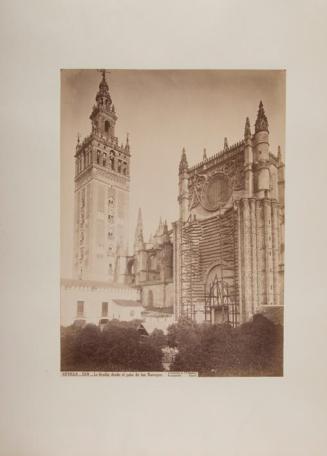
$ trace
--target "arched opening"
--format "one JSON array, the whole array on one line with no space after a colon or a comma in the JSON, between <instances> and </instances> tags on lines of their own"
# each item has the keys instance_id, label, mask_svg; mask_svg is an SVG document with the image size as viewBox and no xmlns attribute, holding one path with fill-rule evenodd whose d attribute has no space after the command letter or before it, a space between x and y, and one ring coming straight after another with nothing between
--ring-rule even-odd
<instances>
[{"instance_id":1,"label":"arched opening","mask_svg":"<svg viewBox=\"0 0 327 456\"><path fill-rule=\"evenodd\" d=\"M104 124L104 128L106 133L109 133L110 127L110 123L107 119Z\"/></svg>"},{"instance_id":2,"label":"arched opening","mask_svg":"<svg viewBox=\"0 0 327 456\"><path fill-rule=\"evenodd\" d=\"M221 324L226 323L231 325L234 327L239 324L239 310L236 300L234 278L234 273L233 269L220 264L211 268L208 272L205 287L205 319L211 323Z\"/></svg>"}]
</instances>

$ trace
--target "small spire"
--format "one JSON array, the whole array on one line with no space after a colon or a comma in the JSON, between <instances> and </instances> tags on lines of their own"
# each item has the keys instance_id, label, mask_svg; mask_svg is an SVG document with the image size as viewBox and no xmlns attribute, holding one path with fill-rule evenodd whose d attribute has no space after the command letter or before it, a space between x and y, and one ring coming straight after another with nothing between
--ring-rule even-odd
<instances>
[{"instance_id":1,"label":"small spire","mask_svg":"<svg viewBox=\"0 0 327 456\"><path fill-rule=\"evenodd\" d=\"M257 133L261 131L267 131L269 134L268 125L268 121L266 116L265 113L262 101L260 101L257 117L255 125L255 133Z\"/></svg>"},{"instance_id":2,"label":"small spire","mask_svg":"<svg viewBox=\"0 0 327 456\"><path fill-rule=\"evenodd\" d=\"M246 117L246 120L244 133L244 137L247 138L251 137L251 129L250 124L249 117Z\"/></svg>"},{"instance_id":3,"label":"small spire","mask_svg":"<svg viewBox=\"0 0 327 456\"><path fill-rule=\"evenodd\" d=\"M224 139L224 150L228 149L228 140L226 136Z\"/></svg>"},{"instance_id":4,"label":"small spire","mask_svg":"<svg viewBox=\"0 0 327 456\"><path fill-rule=\"evenodd\" d=\"M134 246L134 250L135 252L142 249L144 246L143 230L143 226L142 213L141 208L139 208L137 220L137 224L135 234Z\"/></svg>"},{"instance_id":5,"label":"small spire","mask_svg":"<svg viewBox=\"0 0 327 456\"><path fill-rule=\"evenodd\" d=\"M182 154L179 166L179 171L180 175L183 171L187 171L188 169L188 164L185 149L183 146L182 153Z\"/></svg>"},{"instance_id":6,"label":"small spire","mask_svg":"<svg viewBox=\"0 0 327 456\"><path fill-rule=\"evenodd\" d=\"M80 134L78 131L77 138L77 146L81 145L80 144Z\"/></svg>"},{"instance_id":7,"label":"small spire","mask_svg":"<svg viewBox=\"0 0 327 456\"><path fill-rule=\"evenodd\" d=\"M129 146L129 134L127 131L126 136L126 146Z\"/></svg>"},{"instance_id":8,"label":"small spire","mask_svg":"<svg viewBox=\"0 0 327 456\"><path fill-rule=\"evenodd\" d=\"M168 243L170 242L168 228L167 221L165 220L163 228L163 234L162 232L163 240L162 238L163 243Z\"/></svg>"},{"instance_id":9,"label":"small spire","mask_svg":"<svg viewBox=\"0 0 327 456\"><path fill-rule=\"evenodd\" d=\"M206 149L205 147L203 150L203 160L207 160L207 156Z\"/></svg>"}]
</instances>

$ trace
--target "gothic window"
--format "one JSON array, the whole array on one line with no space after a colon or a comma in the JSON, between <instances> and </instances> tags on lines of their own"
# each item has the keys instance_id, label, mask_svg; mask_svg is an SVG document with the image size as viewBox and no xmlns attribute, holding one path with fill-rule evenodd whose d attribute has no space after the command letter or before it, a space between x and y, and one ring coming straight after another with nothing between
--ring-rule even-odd
<instances>
[{"instance_id":1,"label":"gothic window","mask_svg":"<svg viewBox=\"0 0 327 456\"><path fill-rule=\"evenodd\" d=\"M105 132L108 133L110 128L110 124L108 120L106 120L104 125L105 127Z\"/></svg>"},{"instance_id":2,"label":"gothic window","mask_svg":"<svg viewBox=\"0 0 327 456\"><path fill-rule=\"evenodd\" d=\"M97 164L100 164L100 161L101 153L98 149L97 154Z\"/></svg>"},{"instance_id":3,"label":"gothic window","mask_svg":"<svg viewBox=\"0 0 327 456\"><path fill-rule=\"evenodd\" d=\"M148 307L153 307L153 292L154 291L150 290L148 292Z\"/></svg>"},{"instance_id":4,"label":"gothic window","mask_svg":"<svg viewBox=\"0 0 327 456\"><path fill-rule=\"evenodd\" d=\"M108 270L110 275L112 275L113 271L113 268L111 263L109 263L109 265Z\"/></svg>"},{"instance_id":5,"label":"gothic window","mask_svg":"<svg viewBox=\"0 0 327 456\"><path fill-rule=\"evenodd\" d=\"M105 168L106 164L106 160L107 154L105 153L103 153L103 165Z\"/></svg>"},{"instance_id":6,"label":"gothic window","mask_svg":"<svg viewBox=\"0 0 327 456\"><path fill-rule=\"evenodd\" d=\"M118 173L121 173L122 163L122 161L120 160L118 160Z\"/></svg>"},{"instance_id":7,"label":"gothic window","mask_svg":"<svg viewBox=\"0 0 327 456\"><path fill-rule=\"evenodd\" d=\"M112 214L108 214L108 221L109 223L113 223L113 215Z\"/></svg>"},{"instance_id":8,"label":"gothic window","mask_svg":"<svg viewBox=\"0 0 327 456\"><path fill-rule=\"evenodd\" d=\"M123 167L123 174L126 175L127 173L127 164L128 163L124 162Z\"/></svg>"},{"instance_id":9,"label":"gothic window","mask_svg":"<svg viewBox=\"0 0 327 456\"><path fill-rule=\"evenodd\" d=\"M77 301L77 317L83 317L84 315L84 301Z\"/></svg>"},{"instance_id":10,"label":"gothic window","mask_svg":"<svg viewBox=\"0 0 327 456\"><path fill-rule=\"evenodd\" d=\"M113 232L114 231L110 230L108 232L108 239L112 239L113 237Z\"/></svg>"},{"instance_id":11,"label":"gothic window","mask_svg":"<svg viewBox=\"0 0 327 456\"><path fill-rule=\"evenodd\" d=\"M102 317L107 317L108 315L108 302L102 302Z\"/></svg>"}]
</instances>

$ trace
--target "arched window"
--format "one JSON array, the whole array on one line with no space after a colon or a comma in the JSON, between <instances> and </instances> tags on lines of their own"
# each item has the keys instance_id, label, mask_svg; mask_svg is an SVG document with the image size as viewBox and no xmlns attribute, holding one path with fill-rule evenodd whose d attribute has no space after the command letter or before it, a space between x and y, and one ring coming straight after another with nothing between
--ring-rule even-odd
<instances>
[{"instance_id":1,"label":"arched window","mask_svg":"<svg viewBox=\"0 0 327 456\"><path fill-rule=\"evenodd\" d=\"M148 307L153 307L153 292L154 291L150 290L148 292L148 304L147 302Z\"/></svg>"},{"instance_id":2,"label":"arched window","mask_svg":"<svg viewBox=\"0 0 327 456\"><path fill-rule=\"evenodd\" d=\"M97 164L100 164L100 159L101 153L98 149L97 154Z\"/></svg>"},{"instance_id":3,"label":"arched window","mask_svg":"<svg viewBox=\"0 0 327 456\"><path fill-rule=\"evenodd\" d=\"M106 160L107 154L105 153L103 153L103 165L105 168L106 164Z\"/></svg>"},{"instance_id":4,"label":"arched window","mask_svg":"<svg viewBox=\"0 0 327 456\"><path fill-rule=\"evenodd\" d=\"M110 128L110 122L107 120L106 120L104 125L105 129L105 132L108 133Z\"/></svg>"}]
</instances>

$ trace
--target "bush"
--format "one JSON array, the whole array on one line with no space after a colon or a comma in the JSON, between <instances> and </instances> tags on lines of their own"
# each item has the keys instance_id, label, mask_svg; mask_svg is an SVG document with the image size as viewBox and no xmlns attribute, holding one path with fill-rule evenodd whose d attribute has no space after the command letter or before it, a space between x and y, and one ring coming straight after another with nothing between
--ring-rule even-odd
<instances>
[{"instance_id":1,"label":"bush","mask_svg":"<svg viewBox=\"0 0 327 456\"><path fill-rule=\"evenodd\" d=\"M219 376L279 376L283 374L283 329L281 325L276 325L261 315L255 315L252 322L246 323L235 329L227 325L211 325L204 323L198 325L192 322L182 320L168 329L168 344L177 348L178 353L170 370L178 371L195 371L204 376L212 375Z\"/></svg>"},{"instance_id":2,"label":"bush","mask_svg":"<svg viewBox=\"0 0 327 456\"><path fill-rule=\"evenodd\" d=\"M68 328L62 328L61 333L61 369L65 371L162 371L162 353L161 348L163 341L161 332L156 332L148 337L141 336L137 329L138 325L136 321L128 323L124 322L112 321L105 326L102 331L96 325L88 324L82 329L72 326Z\"/></svg>"}]
</instances>

